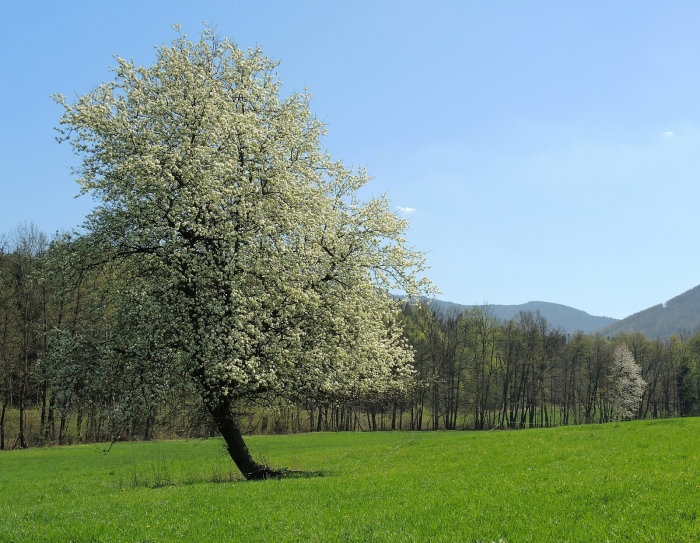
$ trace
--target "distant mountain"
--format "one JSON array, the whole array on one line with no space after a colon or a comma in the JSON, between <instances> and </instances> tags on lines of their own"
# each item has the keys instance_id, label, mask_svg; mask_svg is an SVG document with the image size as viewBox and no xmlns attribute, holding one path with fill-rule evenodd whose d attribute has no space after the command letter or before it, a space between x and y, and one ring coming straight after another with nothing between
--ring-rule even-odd
<instances>
[{"instance_id":1,"label":"distant mountain","mask_svg":"<svg viewBox=\"0 0 700 543\"><path fill-rule=\"evenodd\" d=\"M583 311L560 304L536 301L532 301L527 303L518 305L488 305L491 312L500 320L505 321L517 317L520 311L540 312L553 327L562 329L567 333L571 334L578 330L588 333L592 333L602 328L616 323L617 319L607 317L593 316ZM438 311L448 314L453 313L457 314L476 306L470 305L464 305L435 299L431 301L431 305Z\"/></svg>"},{"instance_id":2,"label":"distant mountain","mask_svg":"<svg viewBox=\"0 0 700 543\"><path fill-rule=\"evenodd\" d=\"M658 304L605 327L599 331L605 335L612 336L621 332L640 332L649 338L667 337L682 331L696 331L700 326L700 285L662 304Z\"/></svg>"}]
</instances>

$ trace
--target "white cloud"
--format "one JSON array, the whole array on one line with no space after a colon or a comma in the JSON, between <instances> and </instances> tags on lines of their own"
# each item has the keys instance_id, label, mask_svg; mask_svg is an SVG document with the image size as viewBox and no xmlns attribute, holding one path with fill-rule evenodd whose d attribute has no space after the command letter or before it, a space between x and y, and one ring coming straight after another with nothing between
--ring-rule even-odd
<instances>
[{"instance_id":1,"label":"white cloud","mask_svg":"<svg viewBox=\"0 0 700 543\"><path fill-rule=\"evenodd\" d=\"M666 131L661 134L661 136L668 139L668 138L672 138L676 136L675 135L674 132L670 131Z\"/></svg>"},{"instance_id":2,"label":"white cloud","mask_svg":"<svg viewBox=\"0 0 700 543\"><path fill-rule=\"evenodd\" d=\"M399 205L395 207L399 212L404 213L412 213L416 211L416 209L414 208L401 206Z\"/></svg>"}]
</instances>

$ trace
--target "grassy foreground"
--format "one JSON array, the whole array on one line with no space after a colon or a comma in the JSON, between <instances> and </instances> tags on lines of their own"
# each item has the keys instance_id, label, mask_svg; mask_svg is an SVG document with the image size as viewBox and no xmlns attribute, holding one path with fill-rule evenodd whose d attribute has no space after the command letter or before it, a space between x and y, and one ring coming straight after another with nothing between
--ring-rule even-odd
<instances>
[{"instance_id":1,"label":"grassy foreground","mask_svg":"<svg viewBox=\"0 0 700 543\"><path fill-rule=\"evenodd\" d=\"M558 541L700 541L700 418L505 432L348 433L250 437L248 441L255 456L267 458L273 465L308 471L307 476L257 482L240 481L218 440L129 443L116 444L107 455L101 445L0 452L0 541L121 541L125 542L188 541L292 542L365 541L553 542Z\"/></svg>"}]
</instances>

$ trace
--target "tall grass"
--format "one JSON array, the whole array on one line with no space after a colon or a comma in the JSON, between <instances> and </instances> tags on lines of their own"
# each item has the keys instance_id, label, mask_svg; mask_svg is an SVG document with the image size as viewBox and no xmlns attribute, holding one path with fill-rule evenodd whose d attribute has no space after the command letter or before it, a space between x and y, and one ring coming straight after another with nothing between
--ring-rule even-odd
<instances>
[{"instance_id":1,"label":"tall grass","mask_svg":"<svg viewBox=\"0 0 700 543\"><path fill-rule=\"evenodd\" d=\"M547 542L552 541L700 541L700 419L665 420L508 432L448 432L324 433L252 437L248 440L254 456L294 471L293 477L257 482L242 482L228 458L220 440L118 443L106 454L103 447L95 445L15 451L0 453L0 541L371 541Z\"/></svg>"}]
</instances>

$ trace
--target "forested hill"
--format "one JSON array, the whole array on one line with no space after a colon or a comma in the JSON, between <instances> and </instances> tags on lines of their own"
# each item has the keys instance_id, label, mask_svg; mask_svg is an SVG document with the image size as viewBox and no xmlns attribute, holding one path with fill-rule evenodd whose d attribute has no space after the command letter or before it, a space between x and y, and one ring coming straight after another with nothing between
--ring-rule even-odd
<instances>
[{"instance_id":1,"label":"forested hill","mask_svg":"<svg viewBox=\"0 0 700 543\"><path fill-rule=\"evenodd\" d=\"M606 317L594 316L580 310L559 304L536 301L532 301L524 304L514 305L488 305L491 312L500 320L505 321L517 317L520 311L530 311L534 313L538 311L556 328L561 328L567 333L572 333L578 330L588 333L592 333L602 328L616 323L617 319ZM432 300L431 304L436 310L448 313L453 312L458 313L476 306L459 304L438 300Z\"/></svg>"},{"instance_id":2,"label":"forested hill","mask_svg":"<svg viewBox=\"0 0 700 543\"><path fill-rule=\"evenodd\" d=\"M600 332L608 336L612 336L622 332L640 332L650 339L665 337L684 331L694 332L700 325L700 284L663 304L656 305L602 328Z\"/></svg>"}]
</instances>

